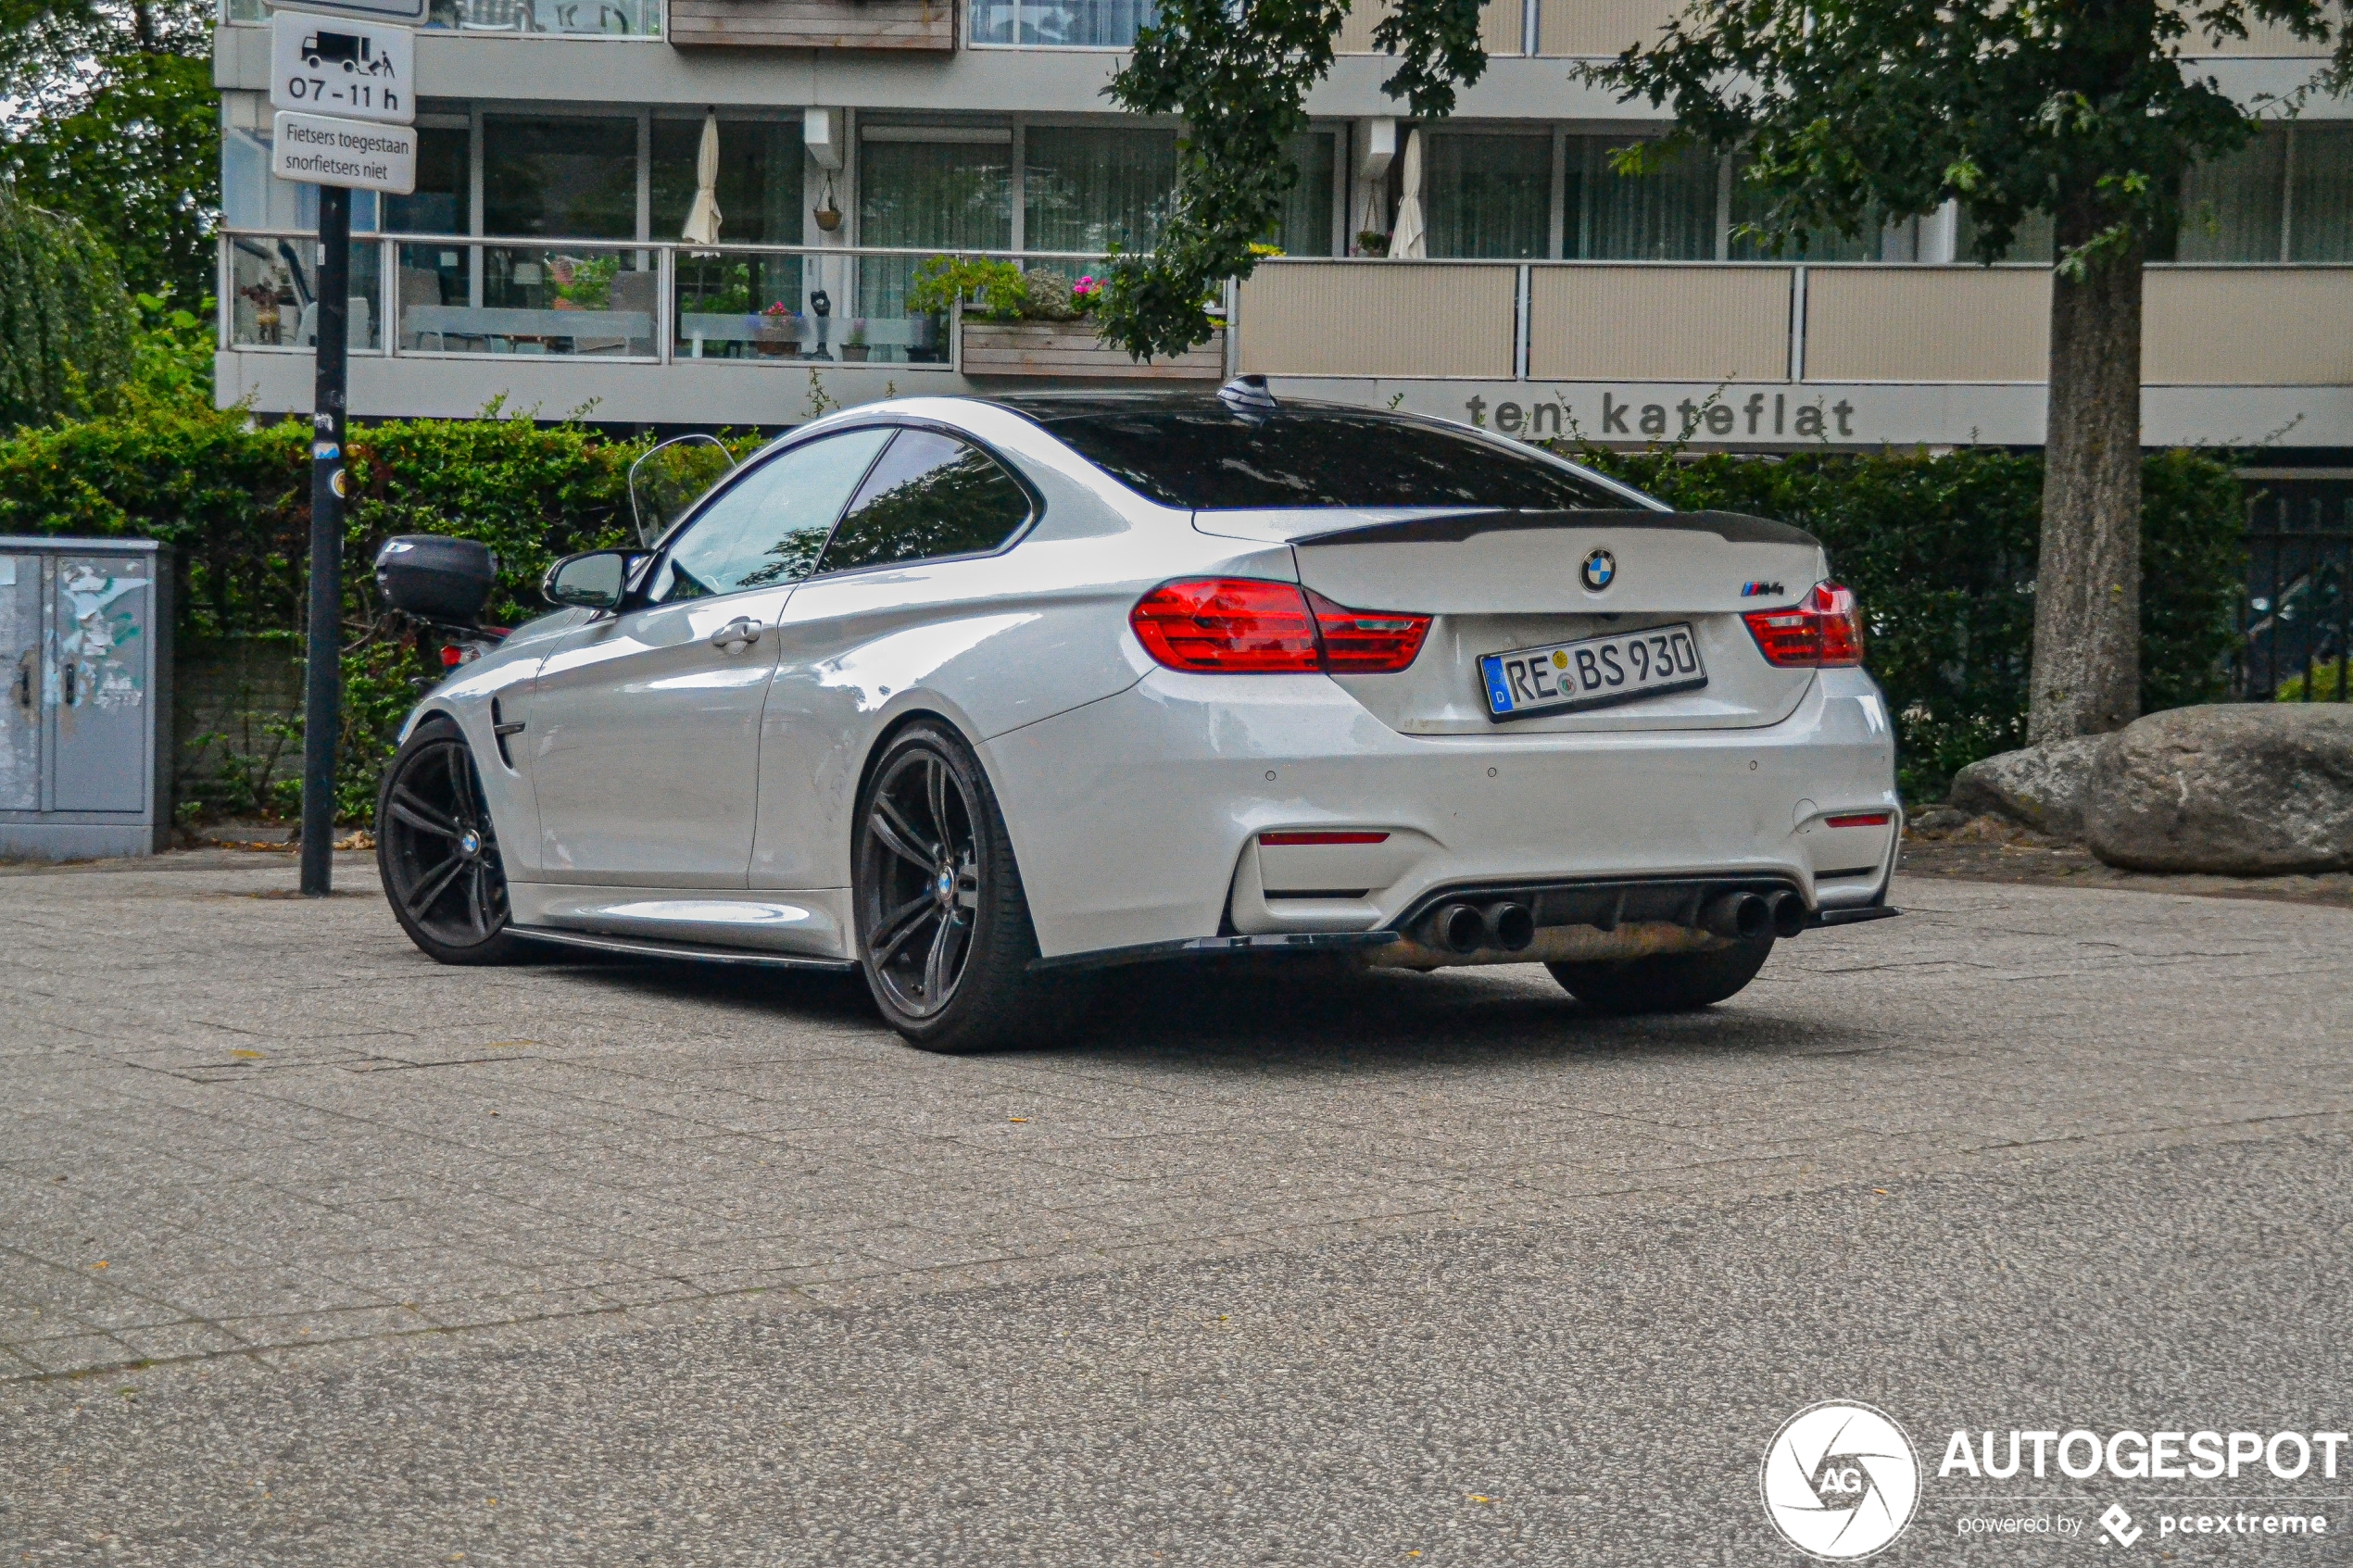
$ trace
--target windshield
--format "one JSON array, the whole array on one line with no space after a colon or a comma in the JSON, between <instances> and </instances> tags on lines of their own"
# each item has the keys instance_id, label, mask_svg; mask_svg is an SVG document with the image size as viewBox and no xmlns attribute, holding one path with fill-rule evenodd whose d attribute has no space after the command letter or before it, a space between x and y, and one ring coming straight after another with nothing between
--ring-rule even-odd
<instances>
[{"instance_id":1,"label":"windshield","mask_svg":"<svg viewBox=\"0 0 2353 1568\"><path fill-rule=\"evenodd\" d=\"M1472 508L1506 510L1622 509L1660 505L1636 491L1531 450L1423 420L1348 408L1295 406L1244 419L1211 398L1148 402L1005 400L1123 483L1164 505L1198 510L1287 508Z\"/></svg>"}]
</instances>

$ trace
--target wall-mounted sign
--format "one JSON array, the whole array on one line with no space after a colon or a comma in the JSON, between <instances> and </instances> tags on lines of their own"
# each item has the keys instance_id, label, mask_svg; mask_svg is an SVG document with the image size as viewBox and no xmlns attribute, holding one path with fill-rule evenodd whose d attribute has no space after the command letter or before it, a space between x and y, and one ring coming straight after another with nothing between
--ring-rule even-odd
<instances>
[{"instance_id":1,"label":"wall-mounted sign","mask_svg":"<svg viewBox=\"0 0 2353 1568\"><path fill-rule=\"evenodd\" d=\"M272 19L271 99L273 107L346 119L401 124L412 123L416 110L413 86L414 31L381 22L280 10Z\"/></svg>"},{"instance_id":2,"label":"wall-mounted sign","mask_svg":"<svg viewBox=\"0 0 2353 1568\"><path fill-rule=\"evenodd\" d=\"M272 173L288 181L406 195L414 192L418 139L414 129L280 111L273 118Z\"/></svg>"}]
</instances>

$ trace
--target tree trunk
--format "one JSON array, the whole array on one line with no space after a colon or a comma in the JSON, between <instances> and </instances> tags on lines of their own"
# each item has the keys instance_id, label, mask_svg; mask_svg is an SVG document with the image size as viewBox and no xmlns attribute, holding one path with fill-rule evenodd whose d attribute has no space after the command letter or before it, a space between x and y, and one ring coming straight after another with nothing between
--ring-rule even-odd
<instances>
[{"instance_id":1,"label":"tree trunk","mask_svg":"<svg viewBox=\"0 0 2353 1568\"><path fill-rule=\"evenodd\" d=\"M2106 245L2076 281L2055 275L2051 311L2045 485L2034 626L2028 742L2033 744L2118 730L2140 715L2141 388L2144 241L2136 234L2128 245ZM2112 220L2088 191L2062 203L2056 226L2059 252L2091 242Z\"/></svg>"}]
</instances>

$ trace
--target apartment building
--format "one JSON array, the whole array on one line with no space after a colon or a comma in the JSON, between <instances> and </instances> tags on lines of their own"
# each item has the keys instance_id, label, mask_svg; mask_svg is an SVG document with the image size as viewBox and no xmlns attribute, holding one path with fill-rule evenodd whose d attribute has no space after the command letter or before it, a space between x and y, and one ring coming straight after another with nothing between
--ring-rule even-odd
<instances>
[{"instance_id":1,"label":"apartment building","mask_svg":"<svg viewBox=\"0 0 2353 1568\"><path fill-rule=\"evenodd\" d=\"M1798 257L1765 257L1742 237L1743 189L1729 161L1695 156L1635 177L1617 172L1608 150L1666 127L1573 79L1573 65L1651 34L1674 0L1494 0L1486 12L1491 67L1445 124L1416 128L1379 89L1392 63L1371 50L1374 6L1353 18L1290 156L1301 176L1274 238L1285 255L1228 293L1219 338L1180 362L1148 367L908 306L909 282L930 255L1000 255L1081 277L1112 250L1148 247L1174 178L1176 127L1115 112L1103 92L1150 11L1149 0L437 0L416 51L422 153L414 194L356 203L351 408L357 415L471 415L489 407L661 425L790 425L827 408L898 394L1139 381L1198 383L1252 370L1291 393L1477 420L1507 433L1755 447L2041 441L2050 236L2024 233L2003 266L1968 264L1970 236L1951 210ZM2322 99L2229 163L2192 173L2184 224L2149 276L2145 428L2150 443L2266 443L2294 463L2353 445L2353 118ZM315 193L269 176L268 31L260 0L226 0L215 47L224 127L220 391L266 412L308 408ZM2250 103L2310 80L2310 47L2274 33L2203 65ZM1419 257L1378 256L1410 182L1428 232ZM685 238L713 134L719 232Z\"/></svg>"}]
</instances>

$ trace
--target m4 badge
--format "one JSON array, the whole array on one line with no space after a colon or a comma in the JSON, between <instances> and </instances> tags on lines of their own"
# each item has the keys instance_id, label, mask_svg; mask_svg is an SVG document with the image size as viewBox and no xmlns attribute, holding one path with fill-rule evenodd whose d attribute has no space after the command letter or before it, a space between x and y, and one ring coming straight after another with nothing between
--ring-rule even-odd
<instances>
[{"instance_id":1,"label":"m4 badge","mask_svg":"<svg viewBox=\"0 0 2353 1568\"><path fill-rule=\"evenodd\" d=\"M1741 593L1743 597L1760 596L1780 596L1786 593L1782 583L1768 581L1751 581L1743 583Z\"/></svg>"}]
</instances>

